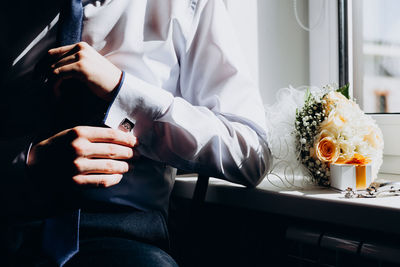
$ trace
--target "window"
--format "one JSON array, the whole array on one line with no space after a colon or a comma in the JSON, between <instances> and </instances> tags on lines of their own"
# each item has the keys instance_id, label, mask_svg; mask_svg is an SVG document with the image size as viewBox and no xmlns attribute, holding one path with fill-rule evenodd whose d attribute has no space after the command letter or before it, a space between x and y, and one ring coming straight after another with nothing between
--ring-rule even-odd
<instances>
[{"instance_id":1,"label":"window","mask_svg":"<svg viewBox=\"0 0 400 267\"><path fill-rule=\"evenodd\" d=\"M385 142L384 159L380 172L386 174L400 174L400 143L397 136L400 131L400 115L395 113L400 111L400 95L396 98L396 94L400 91L400 77L395 77L394 70L391 75L385 68L398 64L400 69L400 58L397 54L397 41L395 36L391 36L393 31L389 29L394 21L398 21L396 15L396 10L400 10L400 2L395 0L338 0L334 1L326 0L310 0L310 22L321 2L327 2L325 19L315 30L310 33L311 85L321 86L327 81L341 84L350 83L350 92L364 111L371 114L382 130ZM371 28L380 26L380 30ZM393 16L385 17L392 12ZM395 86L399 83L397 91ZM370 13L376 11L376 15ZM381 19L381 23L376 21Z\"/></svg>"},{"instance_id":2,"label":"window","mask_svg":"<svg viewBox=\"0 0 400 267\"><path fill-rule=\"evenodd\" d=\"M355 0L351 1L346 1L349 9L347 15L351 29L353 33L350 41L353 45L349 47L349 55L352 55L353 68L349 71L354 80L354 95L358 102L365 112L370 113L379 125L383 133L385 142L384 157L384 161L380 171L382 173L395 174L400 174L400 148L398 140L398 133L400 133L400 115L395 113L400 113L400 36L398 33L400 29L400 19L397 12L400 11L400 2L395 0Z\"/></svg>"},{"instance_id":3,"label":"window","mask_svg":"<svg viewBox=\"0 0 400 267\"><path fill-rule=\"evenodd\" d=\"M355 74L361 77L354 85L359 97L363 100L361 103L364 110L369 113L396 113L400 112L400 17L397 15L400 10L400 2L395 0L358 0L353 2L353 8L359 10L352 14L354 23L354 30L360 33L355 36L356 40L354 48L355 52L359 56L354 58Z\"/></svg>"},{"instance_id":4,"label":"window","mask_svg":"<svg viewBox=\"0 0 400 267\"><path fill-rule=\"evenodd\" d=\"M237 0L225 0L227 7L239 36L239 40L255 79L259 81L262 96L265 104L273 104L276 90L289 85L296 87L304 85L312 85L321 87L329 83L350 84L350 91L364 110L372 115L382 129L385 141L384 162L381 168L381 173L400 174L400 143L396 134L400 133L400 114L394 114L400 111L400 35L393 35L398 26L400 32L400 17L396 16L400 8L400 1L396 0L274 0L270 1L258 0L250 0L245 4ZM296 4L299 21L313 29L308 32L301 28L295 17L294 4Z\"/></svg>"},{"instance_id":5,"label":"window","mask_svg":"<svg viewBox=\"0 0 400 267\"><path fill-rule=\"evenodd\" d=\"M310 33L310 54L313 59L310 63L311 67L311 77L316 77L311 80L311 84L320 86L328 81L335 81L340 84L350 83L350 92L364 111L371 114L382 130L385 142L384 159L380 172L387 174L400 174L400 143L397 136L400 131L400 115L394 113L400 110L400 94L398 98L399 102L398 106L392 104L397 100L395 95L396 85L400 80L383 69L385 65L399 64L400 71L400 57L397 59L395 38L390 36L392 31L387 29L388 34L382 35L380 30L372 31L371 26L364 28L363 25L371 25L367 21L378 20L378 18L371 18L370 12L385 13L379 17L383 20L378 27L388 28L393 26L388 21L395 20L395 15L390 19L384 19L387 13L396 12L396 8L400 11L400 3L395 0L343 0L331 1L323 0L329 3L326 9L326 17L323 23ZM310 21L314 15L313 10L317 10L315 6L319 4L317 0L310 0ZM387 51L389 44L392 52ZM387 11L388 5L393 10ZM371 23L377 28L377 24ZM397 91L400 92L400 85Z\"/></svg>"}]
</instances>

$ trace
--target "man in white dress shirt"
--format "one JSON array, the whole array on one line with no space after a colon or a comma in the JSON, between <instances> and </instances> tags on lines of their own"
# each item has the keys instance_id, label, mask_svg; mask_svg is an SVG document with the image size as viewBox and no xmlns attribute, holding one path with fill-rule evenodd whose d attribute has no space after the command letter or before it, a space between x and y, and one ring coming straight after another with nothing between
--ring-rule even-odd
<instances>
[{"instance_id":1,"label":"man in white dress shirt","mask_svg":"<svg viewBox=\"0 0 400 267\"><path fill-rule=\"evenodd\" d=\"M110 257L122 259L115 266L123 266L135 259L133 255L125 262L121 248L129 246L126 242L139 242L131 246L132 250L143 251L141 244L149 251L151 246L165 248L165 221L176 168L189 172L196 172L249 186L256 186L267 172L271 161L266 138L265 120L261 98L241 55L222 0L115 0L83 1L84 9L82 43L54 48L59 6L57 0L42 6L48 10L32 19L38 23L20 26L20 35L8 33L5 42L18 44L6 48L2 55L1 87L5 95L0 106L2 114L6 116L1 136L2 162L7 188L1 192L3 202L11 203L4 210L10 222L6 225L15 230L16 222L52 216L72 208L82 208L82 224L81 251L66 265L81 266L97 257L97 264L107 262L107 256L97 252L109 244L113 244L114 252ZM72 111L66 115L93 109L102 117L104 125L81 122L69 125L57 116L60 100L72 92L72 100L65 105ZM145 229L155 234L141 236L141 215L146 217L143 222L156 221L155 226ZM38 238L7 249L19 256L30 241L33 245ZM53 85L50 92L38 84L49 78ZM82 91L91 100L75 103ZM109 237L95 243L91 241L104 233ZM36 75L44 65L39 62L45 62L46 76ZM32 14L22 6L13 8L22 13ZM146 262L155 255L161 255L161 250L149 253ZM67 85L70 81L80 85L70 91ZM155 264L173 264L172 258ZM48 131L55 119L58 126ZM97 107L89 103L102 103ZM125 254L135 255L131 250Z\"/></svg>"}]
</instances>

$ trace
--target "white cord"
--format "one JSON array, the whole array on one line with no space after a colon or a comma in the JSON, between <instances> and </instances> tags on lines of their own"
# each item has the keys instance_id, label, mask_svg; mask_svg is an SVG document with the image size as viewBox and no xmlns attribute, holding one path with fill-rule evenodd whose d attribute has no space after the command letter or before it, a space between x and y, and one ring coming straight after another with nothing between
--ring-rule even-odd
<instances>
[{"instance_id":1,"label":"white cord","mask_svg":"<svg viewBox=\"0 0 400 267\"><path fill-rule=\"evenodd\" d=\"M320 0L323 1L323 2L321 6L321 10L318 18L315 24L309 27L306 27L301 21L298 15L297 2L297 0L293 0L294 12L296 20L299 26L306 31L310 32L312 30L317 26L318 26L322 18L323 12L324 14L324 9L326 1L324 0Z\"/></svg>"}]
</instances>

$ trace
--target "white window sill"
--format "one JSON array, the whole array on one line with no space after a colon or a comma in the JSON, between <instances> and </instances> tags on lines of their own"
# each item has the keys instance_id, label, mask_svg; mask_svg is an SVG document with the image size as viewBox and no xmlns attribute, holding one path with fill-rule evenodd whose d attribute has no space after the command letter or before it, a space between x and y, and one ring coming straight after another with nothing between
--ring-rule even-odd
<instances>
[{"instance_id":1,"label":"white window sill","mask_svg":"<svg viewBox=\"0 0 400 267\"><path fill-rule=\"evenodd\" d=\"M217 179L211 177L206 196L206 202L244 208L298 218L337 224L347 226L400 234L400 196L383 197L370 199L362 198L347 199L340 193L332 189L309 186L302 189L280 189L273 185L266 179L256 188L252 189ZM191 199L197 179L196 177L177 177L175 184L173 195L180 197ZM379 178L400 181L400 175L390 175L380 174Z\"/></svg>"}]
</instances>

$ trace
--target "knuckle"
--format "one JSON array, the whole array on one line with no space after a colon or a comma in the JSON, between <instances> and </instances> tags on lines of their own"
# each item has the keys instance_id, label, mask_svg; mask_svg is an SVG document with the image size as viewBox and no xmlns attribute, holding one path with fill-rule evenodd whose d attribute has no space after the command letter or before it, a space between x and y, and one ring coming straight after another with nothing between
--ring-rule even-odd
<instances>
[{"instance_id":1,"label":"knuckle","mask_svg":"<svg viewBox=\"0 0 400 267\"><path fill-rule=\"evenodd\" d=\"M79 135L77 136L85 138L89 135L90 129L88 126L76 126L75 128Z\"/></svg>"},{"instance_id":2,"label":"knuckle","mask_svg":"<svg viewBox=\"0 0 400 267\"><path fill-rule=\"evenodd\" d=\"M118 138L118 132L117 134L116 130L112 129L106 129L108 133L107 134L109 135L110 139L115 140Z\"/></svg>"},{"instance_id":3,"label":"knuckle","mask_svg":"<svg viewBox=\"0 0 400 267\"><path fill-rule=\"evenodd\" d=\"M77 126L71 129L71 133L75 135L77 137L82 137L84 132L84 128L81 126Z\"/></svg>"},{"instance_id":4,"label":"knuckle","mask_svg":"<svg viewBox=\"0 0 400 267\"><path fill-rule=\"evenodd\" d=\"M113 161L106 161L104 165L105 171L109 172L113 172L115 168Z\"/></svg>"},{"instance_id":5,"label":"knuckle","mask_svg":"<svg viewBox=\"0 0 400 267\"><path fill-rule=\"evenodd\" d=\"M78 43L77 44L77 48L78 46L79 50L85 49L88 45L86 42L82 41Z\"/></svg>"},{"instance_id":6,"label":"knuckle","mask_svg":"<svg viewBox=\"0 0 400 267\"><path fill-rule=\"evenodd\" d=\"M75 54L75 59L79 61L80 60L84 58L85 57L85 53L81 50Z\"/></svg>"},{"instance_id":7,"label":"knuckle","mask_svg":"<svg viewBox=\"0 0 400 267\"><path fill-rule=\"evenodd\" d=\"M78 70L83 71L85 69L85 65L83 61L78 61L76 64L76 65L78 69Z\"/></svg>"},{"instance_id":8,"label":"knuckle","mask_svg":"<svg viewBox=\"0 0 400 267\"><path fill-rule=\"evenodd\" d=\"M56 67L53 71L53 74L57 76L58 75L60 74L60 68Z\"/></svg>"},{"instance_id":9,"label":"knuckle","mask_svg":"<svg viewBox=\"0 0 400 267\"><path fill-rule=\"evenodd\" d=\"M79 137L79 130L76 129L76 128L73 128L69 129L66 133L66 138L67 136L68 140L72 140L70 141L74 140Z\"/></svg>"},{"instance_id":10,"label":"knuckle","mask_svg":"<svg viewBox=\"0 0 400 267\"><path fill-rule=\"evenodd\" d=\"M116 158L118 154L117 148L116 147L112 145L108 145L107 149L108 153L108 157L111 158Z\"/></svg>"},{"instance_id":11,"label":"knuckle","mask_svg":"<svg viewBox=\"0 0 400 267\"><path fill-rule=\"evenodd\" d=\"M72 165L73 163L73 168L76 173L81 173L83 170L83 166L82 159L78 159L80 158L73 160Z\"/></svg>"},{"instance_id":12,"label":"knuckle","mask_svg":"<svg viewBox=\"0 0 400 267\"><path fill-rule=\"evenodd\" d=\"M80 137L71 142L71 146L73 150L77 156L81 156L85 155L85 150L86 152L87 146L85 140L82 138Z\"/></svg>"},{"instance_id":13,"label":"knuckle","mask_svg":"<svg viewBox=\"0 0 400 267\"><path fill-rule=\"evenodd\" d=\"M89 64L85 61L87 60L78 60L80 61L76 62L77 66L78 67L74 70L76 74L78 74L82 76L83 77L88 78L90 73L90 69Z\"/></svg>"}]
</instances>

